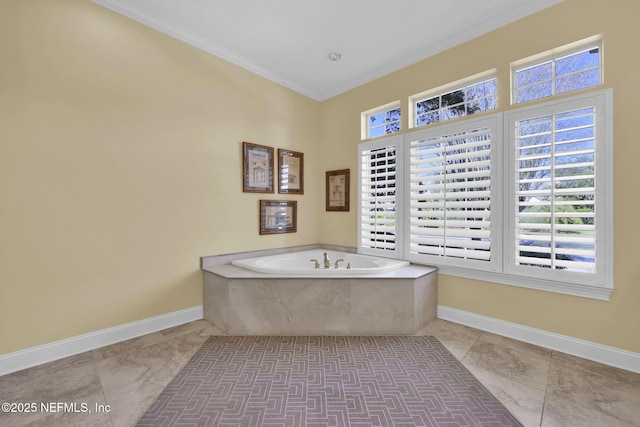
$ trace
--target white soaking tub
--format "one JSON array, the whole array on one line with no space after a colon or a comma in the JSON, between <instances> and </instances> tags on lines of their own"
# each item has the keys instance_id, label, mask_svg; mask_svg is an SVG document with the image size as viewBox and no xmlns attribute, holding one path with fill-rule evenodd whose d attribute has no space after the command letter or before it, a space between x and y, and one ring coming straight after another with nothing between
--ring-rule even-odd
<instances>
[{"instance_id":1,"label":"white soaking tub","mask_svg":"<svg viewBox=\"0 0 640 427\"><path fill-rule=\"evenodd\" d=\"M303 251L249 258L233 261L233 265L249 269L256 272L262 273L288 275L304 275L325 276L348 275L376 274L398 269L410 265L408 261L344 252L320 249Z\"/></svg>"}]
</instances>

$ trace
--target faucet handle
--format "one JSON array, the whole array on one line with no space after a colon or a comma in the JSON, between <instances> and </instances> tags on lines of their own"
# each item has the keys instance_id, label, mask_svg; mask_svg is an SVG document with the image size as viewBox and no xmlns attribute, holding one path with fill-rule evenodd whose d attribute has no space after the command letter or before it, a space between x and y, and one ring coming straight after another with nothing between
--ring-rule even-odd
<instances>
[{"instance_id":1,"label":"faucet handle","mask_svg":"<svg viewBox=\"0 0 640 427\"><path fill-rule=\"evenodd\" d=\"M335 267L333 268L337 269L339 268L339 264L340 262L344 262L344 259L339 259L335 261Z\"/></svg>"},{"instance_id":2,"label":"faucet handle","mask_svg":"<svg viewBox=\"0 0 640 427\"><path fill-rule=\"evenodd\" d=\"M324 252L323 257L324 268L326 269L330 267L330 260L328 256L327 252Z\"/></svg>"},{"instance_id":3,"label":"faucet handle","mask_svg":"<svg viewBox=\"0 0 640 427\"><path fill-rule=\"evenodd\" d=\"M319 264L318 260L314 259L310 259L310 261L315 263L314 265L315 269L319 269L320 268L320 264Z\"/></svg>"}]
</instances>

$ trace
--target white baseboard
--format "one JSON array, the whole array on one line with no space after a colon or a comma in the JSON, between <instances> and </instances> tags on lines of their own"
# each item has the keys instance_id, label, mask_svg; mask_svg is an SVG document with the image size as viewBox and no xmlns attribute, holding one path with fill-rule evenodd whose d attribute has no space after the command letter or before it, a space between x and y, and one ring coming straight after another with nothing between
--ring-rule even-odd
<instances>
[{"instance_id":1,"label":"white baseboard","mask_svg":"<svg viewBox=\"0 0 640 427\"><path fill-rule=\"evenodd\" d=\"M579 357L630 371L640 373L640 354L567 336L525 326L444 306L438 306L438 318L461 324L500 335Z\"/></svg>"},{"instance_id":2,"label":"white baseboard","mask_svg":"<svg viewBox=\"0 0 640 427\"><path fill-rule=\"evenodd\" d=\"M150 318L58 341L51 343L29 348L11 353L0 355L0 376L10 373L108 345L193 321L203 319L203 306L197 306L185 309Z\"/></svg>"},{"instance_id":3,"label":"white baseboard","mask_svg":"<svg viewBox=\"0 0 640 427\"><path fill-rule=\"evenodd\" d=\"M203 310L202 305L98 331L11 353L0 355L0 376L10 373L98 348L193 321L203 319ZM586 359L638 373L640 373L640 354L575 338L517 324L452 308L438 305L438 318L450 321L554 350L559 351Z\"/></svg>"}]
</instances>

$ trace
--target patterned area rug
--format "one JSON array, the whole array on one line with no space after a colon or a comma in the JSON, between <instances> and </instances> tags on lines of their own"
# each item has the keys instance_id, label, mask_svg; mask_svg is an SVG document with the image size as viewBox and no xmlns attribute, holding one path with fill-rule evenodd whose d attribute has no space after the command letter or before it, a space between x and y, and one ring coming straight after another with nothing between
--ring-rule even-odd
<instances>
[{"instance_id":1,"label":"patterned area rug","mask_svg":"<svg viewBox=\"0 0 640 427\"><path fill-rule=\"evenodd\" d=\"M519 422L445 348L436 338L428 336L375 337L265 337L213 336L208 339L181 371L169 384L139 421L137 426L358 426L522 426Z\"/></svg>"}]
</instances>

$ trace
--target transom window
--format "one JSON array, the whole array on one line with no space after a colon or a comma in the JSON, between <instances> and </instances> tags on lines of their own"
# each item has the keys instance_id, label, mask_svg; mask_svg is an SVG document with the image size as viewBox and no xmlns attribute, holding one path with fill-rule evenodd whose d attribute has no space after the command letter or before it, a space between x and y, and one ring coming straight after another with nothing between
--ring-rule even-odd
<instances>
[{"instance_id":1,"label":"transom window","mask_svg":"<svg viewBox=\"0 0 640 427\"><path fill-rule=\"evenodd\" d=\"M497 79L493 77L464 85L451 88L423 96L417 95L412 97L414 112L414 127L418 127L466 116L480 112L489 111L497 108Z\"/></svg>"},{"instance_id":2,"label":"transom window","mask_svg":"<svg viewBox=\"0 0 640 427\"><path fill-rule=\"evenodd\" d=\"M362 113L363 131L362 139L367 139L395 133L401 131L401 111L400 102L395 102L397 103L388 104L366 112Z\"/></svg>"},{"instance_id":3,"label":"transom window","mask_svg":"<svg viewBox=\"0 0 640 427\"><path fill-rule=\"evenodd\" d=\"M590 44L570 53L561 54L536 61L530 61L513 68L513 104L521 103L596 86L601 84L602 75L601 70L601 49L600 44Z\"/></svg>"}]
</instances>

